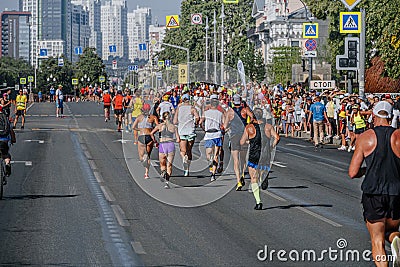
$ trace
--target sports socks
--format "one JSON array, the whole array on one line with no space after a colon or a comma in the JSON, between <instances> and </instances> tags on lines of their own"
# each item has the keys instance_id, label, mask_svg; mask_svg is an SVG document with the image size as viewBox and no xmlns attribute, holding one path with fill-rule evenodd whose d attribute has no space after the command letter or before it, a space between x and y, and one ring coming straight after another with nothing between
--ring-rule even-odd
<instances>
[{"instance_id":1,"label":"sports socks","mask_svg":"<svg viewBox=\"0 0 400 267\"><path fill-rule=\"evenodd\" d=\"M252 183L251 185L252 191L256 201L256 204L259 204L261 201L260 196L260 192L258 183Z\"/></svg>"}]
</instances>

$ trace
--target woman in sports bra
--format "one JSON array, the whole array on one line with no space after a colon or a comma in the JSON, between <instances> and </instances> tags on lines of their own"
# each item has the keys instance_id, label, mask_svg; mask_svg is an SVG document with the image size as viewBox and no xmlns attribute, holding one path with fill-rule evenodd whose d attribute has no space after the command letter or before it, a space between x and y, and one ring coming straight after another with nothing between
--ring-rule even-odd
<instances>
[{"instance_id":1,"label":"woman in sports bra","mask_svg":"<svg viewBox=\"0 0 400 267\"><path fill-rule=\"evenodd\" d=\"M161 173L161 181L166 183L164 188L169 189L169 179L171 175L172 171L172 164L174 159L175 153L175 136L177 142L180 142L180 139L177 128L176 126L172 124L171 119L171 112L164 112L162 115L163 123L158 124L151 132L152 141L157 144L157 142L154 136L155 133L159 132L159 158Z\"/></svg>"},{"instance_id":2,"label":"woman in sports bra","mask_svg":"<svg viewBox=\"0 0 400 267\"><path fill-rule=\"evenodd\" d=\"M151 133L154 127L154 124L158 125L158 120L156 116L149 114L151 109L150 105L146 103L142 108L142 114L138 116L134 123L132 127L135 131L138 131L138 150L139 158L145 168L145 173L144 178L147 179L150 177L148 175L150 163L150 155L152 151L154 143L152 138Z\"/></svg>"}]
</instances>

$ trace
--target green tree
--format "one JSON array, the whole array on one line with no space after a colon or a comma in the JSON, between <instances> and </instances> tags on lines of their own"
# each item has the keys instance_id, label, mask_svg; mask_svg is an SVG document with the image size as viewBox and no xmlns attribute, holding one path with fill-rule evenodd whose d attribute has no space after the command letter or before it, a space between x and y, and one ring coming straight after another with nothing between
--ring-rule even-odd
<instances>
[{"instance_id":1,"label":"green tree","mask_svg":"<svg viewBox=\"0 0 400 267\"><path fill-rule=\"evenodd\" d=\"M266 69L261 53L257 52L255 54L254 50L254 46L251 42L245 50L244 50L240 53L240 57L242 60L245 68L245 72L248 77L253 81L257 82L261 82L265 79Z\"/></svg>"},{"instance_id":2,"label":"green tree","mask_svg":"<svg viewBox=\"0 0 400 267\"><path fill-rule=\"evenodd\" d=\"M75 78L78 78L80 85L84 86L88 84L99 84L99 76L105 76L107 81L107 75L105 71L105 66L102 60L96 53L94 48L85 48L82 55L79 57L79 61L76 64ZM82 83L81 79L85 74L87 77L86 80ZM87 78L89 78L89 81L87 81Z\"/></svg>"},{"instance_id":3,"label":"green tree","mask_svg":"<svg viewBox=\"0 0 400 267\"><path fill-rule=\"evenodd\" d=\"M286 84L286 82L291 80L292 74L292 65L301 63L300 48L296 47L290 47L285 46L281 47L277 47L272 49L274 55L271 63L268 67L268 75L274 85L279 83Z\"/></svg>"},{"instance_id":4,"label":"green tree","mask_svg":"<svg viewBox=\"0 0 400 267\"><path fill-rule=\"evenodd\" d=\"M60 57L64 59L64 66L58 66L58 58L52 57L42 61L37 76L37 82L38 86L37 90L41 90L43 92L48 92L51 86L57 87L58 84L61 84L65 93L73 93L72 79L73 77L73 67L71 62L63 55Z\"/></svg>"},{"instance_id":5,"label":"green tree","mask_svg":"<svg viewBox=\"0 0 400 267\"><path fill-rule=\"evenodd\" d=\"M34 70L29 64L27 61L21 59L17 59L9 57L1 57L0 60L0 84L5 83L10 87L19 84L20 78L26 78L29 76L34 76Z\"/></svg>"}]
</instances>

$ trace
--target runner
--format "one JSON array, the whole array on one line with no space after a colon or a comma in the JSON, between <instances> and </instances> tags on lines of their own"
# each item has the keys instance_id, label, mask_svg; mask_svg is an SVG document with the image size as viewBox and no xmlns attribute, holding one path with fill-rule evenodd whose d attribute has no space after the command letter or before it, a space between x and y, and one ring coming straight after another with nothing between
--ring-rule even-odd
<instances>
[{"instance_id":1,"label":"runner","mask_svg":"<svg viewBox=\"0 0 400 267\"><path fill-rule=\"evenodd\" d=\"M150 155L152 151L154 143L152 138L151 133L154 127L153 126L154 124L158 125L158 119L155 115L150 115L150 110L151 108L149 104L145 103L142 109L142 114L138 116L133 124L133 129L139 132L138 141L138 150L139 158L145 168L144 178L147 179L149 178L148 171L149 173L150 159Z\"/></svg>"},{"instance_id":2,"label":"runner","mask_svg":"<svg viewBox=\"0 0 400 267\"><path fill-rule=\"evenodd\" d=\"M9 142L13 143L12 144L16 143L16 137L13 129L11 126L6 114L4 114L1 105L0 108L0 151L5 164L5 175L3 183L4 185L8 183L7 182L6 177L9 177L11 174L11 156L9 153Z\"/></svg>"},{"instance_id":3,"label":"runner","mask_svg":"<svg viewBox=\"0 0 400 267\"><path fill-rule=\"evenodd\" d=\"M251 110L247 107L245 108L241 105L242 103L240 95L237 94L233 96L233 107L228 109L227 113L225 118L224 127L229 134L230 139L231 155L233 159L235 176L236 174L237 184L236 191L240 191L245 184L244 176L244 172L246 167L246 160L247 146L240 146L240 140L242 136L245 129L247 117L251 115Z\"/></svg>"},{"instance_id":4,"label":"runner","mask_svg":"<svg viewBox=\"0 0 400 267\"><path fill-rule=\"evenodd\" d=\"M56 115L57 119L59 117L63 118L63 98L62 85L59 85L57 90L56 91L55 95L56 107Z\"/></svg>"},{"instance_id":5,"label":"runner","mask_svg":"<svg viewBox=\"0 0 400 267\"><path fill-rule=\"evenodd\" d=\"M211 169L211 182L216 181L215 175L218 164L220 150L222 146L222 133L221 128L223 128L224 120L223 113L218 110L219 101L217 95L211 95L210 108L204 112L200 124L206 132L204 137L205 143L206 152L207 160L209 160Z\"/></svg>"},{"instance_id":6,"label":"runner","mask_svg":"<svg viewBox=\"0 0 400 267\"><path fill-rule=\"evenodd\" d=\"M262 147L262 136L260 127L261 121L257 119L258 113L246 127L240 141L240 145L244 145L247 143L249 143L248 167L251 180L251 185L252 191L256 201L256 205L254 209L258 210L262 210L263 204L261 203L259 185L259 179L257 171L261 155ZM262 110L261 112L261 118L262 116Z\"/></svg>"},{"instance_id":7,"label":"runner","mask_svg":"<svg viewBox=\"0 0 400 267\"><path fill-rule=\"evenodd\" d=\"M14 124L13 126L15 130L19 117L21 117L21 129L24 129L25 119L25 115L27 99L26 95L23 94L23 90L19 90L19 95L17 95L16 100L16 105L15 112L16 116L14 120Z\"/></svg>"},{"instance_id":8,"label":"runner","mask_svg":"<svg viewBox=\"0 0 400 267\"><path fill-rule=\"evenodd\" d=\"M134 101L133 99L130 103L132 107L132 123L134 123L136 119L142 112L143 103L141 97L141 90L137 89L134 92L135 96ZM133 130L134 134L134 143L136 146L138 137L138 132L135 130Z\"/></svg>"},{"instance_id":9,"label":"runner","mask_svg":"<svg viewBox=\"0 0 400 267\"><path fill-rule=\"evenodd\" d=\"M178 131L181 142L179 143L180 149L180 153L183 160L184 172L184 176L188 176L189 172L190 164L192 160L192 149L196 138L195 127L199 120L199 115L197 109L190 104L190 98L188 94L184 94L182 97L182 104L178 106L175 113L174 120L174 124L178 124Z\"/></svg>"},{"instance_id":10,"label":"runner","mask_svg":"<svg viewBox=\"0 0 400 267\"><path fill-rule=\"evenodd\" d=\"M361 133L363 133L366 129L366 122L364 118L365 115L368 115L368 112L360 111L360 107L357 103L352 106L352 111L350 120L352 125L353 125L354 138L351 140L350 147L348 151L349 153L351 150L355 150L355 147L356 141Z\"/></svg>"},{"instance_id":11,"label":"runner","mask_svg":"<svg viewBox=\"0 0 400 267\"><path fill-rule=\"evenodd\" d=\"M113 99L112 101L114 108L114 113L116 121L116 125L118 126L117 131L120 132L121 132L122 123L123 111L123 100L122 91L118 89L117 94Z\"/></svg>"},{"instance_id":12,"label":"runner","mask_svg":"<svg viewBox=\"0 0 400 267\"><path fill-rule=\"evenodd\" d=\"M108 91L109 90L105 90L103 96L104 112L105 122L109 121L110 119L110 114L111 104L112 100L110 95Z\"/></svg>"},{"instance_id":13,"label":"runner","mask_svg":"<svg viewBox=\"0 0 400 267\"><path fill-rule=\"evenodd\" d=\"M176 136L176 140L179 144L180 140L178 132L177 127L172 124L171 119L171 115L168 111L162 114L163 123L158 124L151 133L152 140L157 146L157 142L154 136L155 132L159 132L160 139L159 148L159 158L161 173L161 181L166 183L165 184L164 188L169 189L169 183L170 177L172 173L172 166L175 154L175 150L174 135Z\"/></svg>"},{"instance_id":14,"label":"runner","mask_svg":"<svg viewBox=\"0 0 400 267\"><path fill-rule=\"evenodd\" d=\"M126 88L125 93L123 104L124 112L124 118L125 130L127 133L131 131L132 125L132 111L131 107L132 97L130 94L130 92L129 88Z\"/></svg>"},{"instance_id":15,"label":"runner","mask_svg":"<svg viewBox=\"0 0 400 267\"><path fill-rule=\"evenodd\" d=\"M0 103L2 107L3 112L7 117L8 118L9 118L11 113L10 110L11 106L11 102L9 98L9 96L6 92L5 94L4 92L3 97L1 100L1 103Z\"/></svg>"},{"instance_id":16,"label":"runner","mask_svg":"<svg viewBox=\"0 0 400 267\"><path fill-rule=\"evenodd\" d=\"M373 112L374 128L367 131L360 136L349 168L349 174L350 178L359 178L366 174L361 187L363 193L362 196L363 214L366 225L371 237L372 249L372 255L376 266L388 266L387 262L382 261L382 259L387 259L385 249L385 237L391 244L392 254L394 257L394 266L400 266L400 235L399 231L400 221L400 131L391 127L390 123L390 119L392 111L392 107L387 101L380 101L374 107ZM367 167L361 167L364 160Z\"/></svg>"},{"instance_id":17,"label":"runner","mask_svg":"<svg viewBox=\"0 0 400 267\"><path fill-rule=\"evenodd\" d=\"M160 119L161 122L162 120L162 114L164 114L164 112L169 112L172 114L174 114L175 113L174 108L172 104L169 100L170 96L166 94L162 97L163 101L163 102L160 103L156 109L157 114Z\"/></svg>"}]
</instances>

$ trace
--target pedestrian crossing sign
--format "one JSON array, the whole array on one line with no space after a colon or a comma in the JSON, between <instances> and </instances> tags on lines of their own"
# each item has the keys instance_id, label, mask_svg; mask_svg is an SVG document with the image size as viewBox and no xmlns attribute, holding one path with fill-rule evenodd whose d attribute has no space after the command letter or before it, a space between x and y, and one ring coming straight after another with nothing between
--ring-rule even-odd
<instances>
[{"instance_id":1,"label":"pedestrian crossing sign","mask_svg":"<svg viewBox=\"0 0 400 267\"><path fill-rule=\"evenodd\" d=\"M72 81L72 85L78 85L78 79L77 78L73 78Z\"/></svg>"},{"instance_id":2,"label":"pedestrian crossing sign","mask_svg":"<svg viewBox=\"0 0 400 267\"><path fill-rule=\"evenodd\" d=\"M340 33L361 33L361 12L341 12L340 15Z\"/></svg>"},{"instance_id":3,"label":"pedestrian crossing sign","mask_svg":"<svg viewBox=\"0 0 400 267\"><path fill-rule=\"evenodd\" d=\"M171 28L178 28L180 27L179 20L179 16L177 15L169 15L171 16L166 16L166 27L170 29Z\"/></svg>"},{"instance_id":4,"label":"pedestrian crossing sign","mask_svg":"<svg viewBox=\"0 0 400 267\"><path fill-rule=\"evenodd\" d=\"M303 38L306 39L314 39L318 38L318 32L319 26L318 28L318 23L303 23Z\"/></svg>"}]
</instances>

